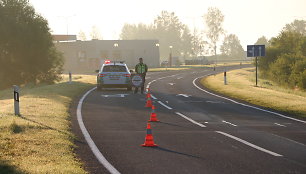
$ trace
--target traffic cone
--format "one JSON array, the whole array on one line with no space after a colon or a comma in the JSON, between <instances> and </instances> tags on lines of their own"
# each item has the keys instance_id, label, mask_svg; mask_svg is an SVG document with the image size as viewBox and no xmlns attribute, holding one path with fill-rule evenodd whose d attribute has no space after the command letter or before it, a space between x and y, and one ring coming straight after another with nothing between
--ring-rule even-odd
<instances>
[{"instance_id":1,"label":"traffic cone","mask_svg":"<svg viewBox=\"0 0 306 174\"><path fill-rule=\"evenodd\" d=\"M157 114L155 112L155 107L156 106L152 105L152 109L151 116L149 121L152 122L159 122L159 120L157 118Z\"/></svg>"},{"instance_id":2,"label":"traffic cone","mask_svg":"<svg viewBox=\"0 0 306 174\"><path fill-rule=\"evenodd\" d=\"M152 101L150 96L149 99L148 97L146 103L145 107L152 107Z\"/></svg>"},{"instance_id":3,"label":"traffic cone","mask_svg":"<svg viewBox=\"0 0 306 174\"><path fill-rule=\"evenodd\" d=\"M147 147L155 147L158 145L154 143L152 132L150 124L151 123L147 123L147 131L144 144L143 144L140 146Z\"/></svg>"},{"instance_id":4,"label":"traffic cone","mask_svg":"<svg viewBox=\"0 0 306 174\"><path fill-rule=\"evenodd\" d=\"M147 88L147 93L146 98L151 98L150 89L151 88Z\"/></svg>"}]
</instances>

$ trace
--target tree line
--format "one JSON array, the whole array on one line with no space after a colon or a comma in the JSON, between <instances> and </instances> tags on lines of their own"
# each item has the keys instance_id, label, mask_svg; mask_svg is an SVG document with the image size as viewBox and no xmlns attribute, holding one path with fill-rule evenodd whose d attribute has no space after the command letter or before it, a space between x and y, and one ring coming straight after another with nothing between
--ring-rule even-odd
<instances>
[{"instance_id":1,"label":"tree line","mask_svg":"<svg viewBox=\"0 0 306 174\"><path fill-rule=\"evenodd\" d=\"M29 4L28 0L0 0L0 19L1 23L0 28L0 88L6 88L12 85L18 85L28 83L52 83L55 81L60 79L62 71L63 61L62 55L55 48L48 24L47 20L35 12L34 8Z\"/></svg>"},{"instance_id":2,"label":"tree line","mask_svg":"<svg viewBox=\"0 0 306 174\"><path fill-rule=\"evenodd\" d=\"M237 36L234 34L230 34L226 35L222 25L224 21L224 16L218 8L210 7L207 12L203 17L203 22L207 25L207 30L205 33L197 30L191 31L187 25L183 24L175 14L174 12L162 11L154 20L151 24L125 24L121 30L120 39L124 40L141 39L148 39L159 40L160 54L163 59L167 59L169 56L170 50L174 56L189 57L194 57L206 55L217 55L217 44L221 36L225 36L223 43L220 50L224 58L229 58L240 59L244 57L244 51Z\"/></svg>"},{"instance_id":3,"label":"tree line","mask_svg":"<svg viewBox=\"0 0 306 174\"><path fill-rule=\"evenodd\" d=\"M269 40L264 37L259 38L256 44L265 44L267 48L266 49L266 56L259 59L259 63L260 73L261 77L271 80L282 86L291 88L306 89L306 20L295 20L291 23L286 25L285 26L278 36L274 37Z\"/></svg>"}]
</instances>

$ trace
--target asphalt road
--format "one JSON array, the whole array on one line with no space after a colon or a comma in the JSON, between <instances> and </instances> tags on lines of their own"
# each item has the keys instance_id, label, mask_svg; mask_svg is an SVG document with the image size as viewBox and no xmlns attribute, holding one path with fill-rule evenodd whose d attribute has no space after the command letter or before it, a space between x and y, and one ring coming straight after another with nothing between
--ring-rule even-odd
<instances>
[{"instance_id":1,"label":"asphalt road","mask_svg":"<svg viewBox=\"0 0 306 174\"><path fill-rule=\"evenodd\" d=\"M76 101L71 110L74 114L72 127L78 138L76 152L85 164L85 168L91 173L111 173L105 167L112 166L111 174L117 172L131 174L150 173L154 174L175 173L201 173L210 174L219 173L223 174L230 173L236 174L255 173L295 173L306 174L306 122L300 119L294 120L253 108L235 103L225 98L221 98L205 92L205 88L199 83L199 78L209 74L224 71L221 67L215 72L208 68L190 70L149 73L146 82L152 91L154 104L159 122L151 123L154 140L159 146L155 148L141 147L146 134L146 125L150 115L151 109L145 107L145 95L137 94L119 89L108 89L104 91L91 91L81 102ZM82 117L82 122L92 141L90 148L84 137L79 125L77 117ZM105 159L101 164L94 154L101 153ZM238 68L233 66L226 69ZM97 146L92 152L93 146ZM76 113L79 108L79 115Z\"/></svg>"}]
</instances>

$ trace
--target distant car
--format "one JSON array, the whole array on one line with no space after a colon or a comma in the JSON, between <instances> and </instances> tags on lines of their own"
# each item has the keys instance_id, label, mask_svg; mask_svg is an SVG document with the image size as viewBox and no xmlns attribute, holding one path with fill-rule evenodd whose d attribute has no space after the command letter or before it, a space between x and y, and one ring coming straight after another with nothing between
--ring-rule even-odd
<instances>
[{"instance_id":1,"label":"distant car","mask_svg":"<svg viewBox=\"0 0 306 174\"><path fill-rule=\"evenodd\" d=\"M127 88L128 91L132 90L131 79L131 74L128 69L127 65L122 61L112 61L106 60L104 64L101 66L100 70L97 70L98 73L97 78L97 88L98 90L102 90L104 88Z\"/></svg>"}]
</instances>

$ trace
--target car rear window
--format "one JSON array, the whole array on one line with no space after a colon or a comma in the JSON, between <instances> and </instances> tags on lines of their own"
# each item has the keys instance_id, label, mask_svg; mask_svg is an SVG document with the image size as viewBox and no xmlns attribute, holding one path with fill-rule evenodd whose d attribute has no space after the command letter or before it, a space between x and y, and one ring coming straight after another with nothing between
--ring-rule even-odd
<instances>
[{"instance_id":1,"label":"car rear window","mask_svg":"<svg viewBox=\"0 0 306 174\"><path fill-rule=\"evenodd\" d=\"M127 72L127 70L125 66L115 65L107 65L109 66L104 66L103 68L103 72Z\"/></svg>"}]
</instances>

